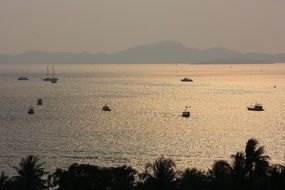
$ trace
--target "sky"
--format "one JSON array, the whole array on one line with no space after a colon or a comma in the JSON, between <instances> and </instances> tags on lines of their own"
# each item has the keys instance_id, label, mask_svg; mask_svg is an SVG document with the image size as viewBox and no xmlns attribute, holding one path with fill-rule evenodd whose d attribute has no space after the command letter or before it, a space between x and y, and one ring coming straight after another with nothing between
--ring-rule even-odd
<instances>
[{"instance_id":1,"label":"sky","mask_svg":"<svg viewBox=\"0 0 285 190\"><path fill-rule=\"evenodd\" d=\"M42 50L52 52L83 52L98 53L102 52L113 53L136 45L147 44L168 40L180 42L189 47L204 49L214 47L223 47L245 52L253 52L276 53L285 52L285 0L0 0L0 54L15 54L33 50Z\"/></svg>"}]
</instances>

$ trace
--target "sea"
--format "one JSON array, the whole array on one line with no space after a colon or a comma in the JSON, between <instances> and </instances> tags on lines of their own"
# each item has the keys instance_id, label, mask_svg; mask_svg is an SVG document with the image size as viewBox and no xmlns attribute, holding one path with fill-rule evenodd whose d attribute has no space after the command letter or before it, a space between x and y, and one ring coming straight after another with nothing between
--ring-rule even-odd
<instances>
[{"instance_id":1,"label":"sea","mask_svg":"<svg viewBox=\"0 0 285 190\"><path fill-rule=\"evenodd\" d=\"M174 160L178 169L197 168L206 171L211 168L214 162L222 159L231 162L231 156L239 151L244 151L247 140L255 137L265 149L265 153L271 157L270 163L285 163L285 64L227 64L203 65L181 64L162 64L152 65L148 64L94 65L75 64L71 65L58 64L54 65L56 76L60 80L55 84L40 80L46 76L47 64L35 65L0 65L0 169L12 175L15 173L13 166L17 166L22 158L28 155L34 155L39 157L47 171L52 172L57 168L66 168L73 163L79 163L92 164L107 167L111 166L130 165L142 172L146 163L151 162L161 156ZM247 107L256 103L262 103L264 111L248 111ZM187 106L192 115L188 118L180 116ZM104 112L101 107L106 103L111 107L111 112ZM17 81L18 76L28 76L29 81ZM36 114L30 115L26 113L31 105L34 109ZM180 82L183 77L191 78L194 82ZM37 106L37 98L43 98L43 105Z\"/></svg>"}]
</instances>

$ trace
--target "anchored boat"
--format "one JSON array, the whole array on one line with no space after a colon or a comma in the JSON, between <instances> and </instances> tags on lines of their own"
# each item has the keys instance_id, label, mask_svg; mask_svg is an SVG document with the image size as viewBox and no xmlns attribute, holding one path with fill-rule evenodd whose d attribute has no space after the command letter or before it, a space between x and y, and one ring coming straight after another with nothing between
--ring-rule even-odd
<instances>
[{"instance_id":1,"label":"anchored boat","mask_svg":"<svg viewBox=\"0 0 285 190\"><path fill-rule=\"evenodd\" d=\"M264 111L262 104L258 103L257 103L253 106L248 107L246 108L250 111Z\"/></svg>"},{"instance_id":2,"label":"anchored boat","mask_svg":"<svg viewBox=\"0 0 285 190\"><path fill-rule=\"evenodd\" d=\"M102 108L103 111L111 111L111 109L106 103Z\"/></svg>"},{"instance_id":3,"label":"anchored boat","mask_svg":"<svg viewBox=\"0 0 285 190\"><path fill-rule=\"evenodd\" d=\"M52 73L50 77L49 71L49 67L47 65L47 69L46 78L40 78L44 81L48 81L52 83L57 83L58 79L58 78L55 77L54 66L53 64L52 67Z\"/></svg>"},{"instance_id":4,"label":"anchored boat","mask_svg":"<svg viewBox=\"0 0 285 190\"><path fill-rule=\"evenodd\" d=\"M185 78L181 79L181 82L192 82L194 81L190 78Z\"/></svg>"}]
</instances>

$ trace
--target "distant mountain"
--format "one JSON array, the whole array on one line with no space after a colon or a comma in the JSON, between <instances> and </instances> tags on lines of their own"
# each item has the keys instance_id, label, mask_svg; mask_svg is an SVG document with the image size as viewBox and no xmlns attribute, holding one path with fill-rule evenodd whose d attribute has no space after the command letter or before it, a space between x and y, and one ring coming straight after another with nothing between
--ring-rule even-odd
<instances>
[{"instance_id":1,"label":"distant mountain","mask_svg":"<svg viewBox=\"0 0 285 190\"><path fill-rule=\"evenodd\" d=\"M63 64L141 64L152 64L175 63L194 63L219 64L254 63L285 63L285 53L272 55L273 54L255 53L244 53L224 48L218 47L206 49L196 49L187 47L180 43L172 41L164 41L148 45L143 45L132 47L116 53L110 54L103 53L93 54L87 52L77 53L59 52L55 53L51 53L43 51L32 51L14 55L0 55L0 64L52 64L58 63Z\"/></svg>"}]
</instances>

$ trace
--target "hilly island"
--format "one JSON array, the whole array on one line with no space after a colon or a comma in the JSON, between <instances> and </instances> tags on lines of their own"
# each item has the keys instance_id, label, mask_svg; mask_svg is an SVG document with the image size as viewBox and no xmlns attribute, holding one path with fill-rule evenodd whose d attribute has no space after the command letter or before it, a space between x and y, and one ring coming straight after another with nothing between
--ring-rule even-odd
<instances>
[{"instance_id":1,"label":"hilly island","mask_svg":"<svg viewBox=\"0 0 285 190\"><path fill-rule=\"evenodd\" d=\"M152 44L135 46L112 54L102 53L93 54L88 52L77 53L63 52L57 52L53 53L44 51L30 51L18 54L11 55L9 54L0 54L0 64L48 64L52 63L65 64L143 64L169 64L173 63L200 64L243 64L266 63L285 63L285 53L274 54L258 53L242 53L238 51L220 47L216 47L207 49L203 49L189 48L178 42L172 41L162 41Z\"/></svg>"}]
</instances>

